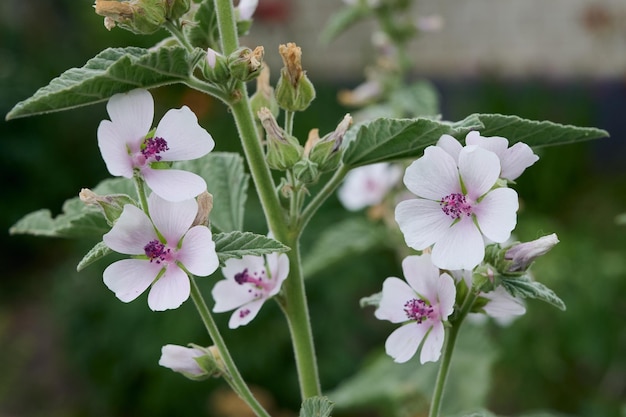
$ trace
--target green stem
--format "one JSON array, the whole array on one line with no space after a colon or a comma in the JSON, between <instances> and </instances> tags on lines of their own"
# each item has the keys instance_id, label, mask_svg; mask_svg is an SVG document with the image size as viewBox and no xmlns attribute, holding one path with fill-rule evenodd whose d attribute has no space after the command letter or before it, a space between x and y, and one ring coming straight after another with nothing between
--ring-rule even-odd
<instances>
[{"instance_id":1,"label":"green stem","mask_svg":"<svg viewBox=\"0 0 626 417\"><path fill-rule=\"evenodd\" d=\"M233 360L214 320L202 296L194 278L190 276L191 286L191 296L205 326L205 327L217 349L228 373L228 380L234 390L248 405L258 417L270 417L270 415L256 399L241 376Z\"/></svg>"},{"instance_id":2,"label":"green stem","mask_svg":"<svg viewBox=\"0 0 626 417\"><path fill-rule=\"evenodd\" d=\"M185 82L186 85L196 90L200 91L217 98L225 104L229 105L229 98L223 90L218 88L214 85L205 82L191 75Z\"/></svg>"},{"instance_id":3,"label":"green stem","mask_svg":"<svg viewBox=\"0 0 626 417\"><path fill-rule=\"evenodd\" d=\"M138 196L141 207L144 212L149 217L150 217L147 199L144 180L135 174L133 177L136 191Z\"/></svg>"},{"instance_id":4,"label":"green stem","mask_svg":"<svg viewBox=\"0 0 626 417\"><path fill-rule=\"evenodd\" d=\"M299 224L301 230L303 230L312 217L326 200L333 194L349 171L347 166L342 164L335 172L328 182L325 185L314 197L302 212Z\"/></svg>"},{"instance_id":5,"label":"green stem","mask_svg":"<svg viewBox=\"0 0 626 417\"><path fill-rule=\"evenodd\" d=\"M283 284L284 301L282 306L286 316L290 330L298 374L300 388L302 399L321 395L315 350L305 290L304 279L302 272L299 245L299 237L295 233L287 244L292 248L287 254L290 261L290 267L289 278Z\"/></svg>"},{"instance_id":6,"label":"green stem","mask_svg":"<svg viewBox=\"0 0 626 417\"><path fill-rule=\"evenodd\" d=\"M229 55L239 47L239 42L234 15L233 4L232 0L214 0L222 49L222 53L225 55Z\"/></svg>"},{"instance_id":7,"label":"green stem","mask_svg":"<svg viewBox=\"0 0 626 417\"><path fill-rule=\"evenodd\" d=\"M429 417L438 417L440 412L444 390L449 371L452 356L457 338L461 325L471 308L478 295L469 290L467 295L461 307L457 316L450 322L451 326L447 330L444 344L442 357L435 384L435 388L433 394L430 407Z\"/></svg>"},{"instance_id":8,"label":"green stem","mask_svg":"<svg viewBox=\"0 0 626 417\"><path fill-rule=\"evenodd\" d=\"M287 110L285 110L284 130L290 137L293 133L293 124L294 120L295 112Z\"/></svg>"},{"instance_id":9,"label":"green stem","mask_svg":"<svg viewBox=\"0 0 626 417\"><path fill-rule=\"evenodd\" d=\"M177 23L167 20L164 24L165 28L177 39L180 44L186 48L189 52L193 52L194 48L193 47L184 34Z\"/></svg>"}]
</instances>

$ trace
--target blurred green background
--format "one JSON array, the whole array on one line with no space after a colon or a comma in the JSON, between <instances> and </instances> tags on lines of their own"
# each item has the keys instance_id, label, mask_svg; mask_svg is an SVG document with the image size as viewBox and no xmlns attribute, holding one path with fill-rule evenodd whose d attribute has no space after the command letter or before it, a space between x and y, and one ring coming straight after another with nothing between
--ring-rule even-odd
<instances>
[{"instance_id":1,"label":"blurred green background","mask_svg":"<svg viewBox=\"0 0 626 417\"><path fill-rule=\"evenodd\" d=\"M9 227L25 214L43 207L58 213L63 201L109 177L96 145L96 126L106 115L104 103L71 111L0 123L2 196L0 200L1 260L5 266L0 297L0 416L119 416L240 415L220 380L195 383L157 365L162 344L210 343L191 303L164 313L150 312L144 296L129 304L120 303L102 283L101 274L108 261L100 262L78 274L76 264L93 243L7 235ZM516 237L526 241L555 231L562 242L534 268L536 278L554 289L568 305L566 313L530 300L527 314L505 328L488 323L481 334L490 341L493 362L490 368L457 375L461 385L488 384L487 407L500 414L513 415L544 409L575 416L622 416L626 401L626 226L616 225L615 217L626 210L626 117L626 86L623 80L511 80L485 78L433 80L441 95L443 117L454 121L474 112L516 114L524 117L607 129L611 139L540 150L541 159L520 178L516 188L523 200ZM150 46L161 36L135 37L120 30L106 31L87 0L0 2L0 114L6 114L12 106L70 67L78 67L106 46ZM310 279L308 290L323 387L329 392L364 366L374 363L392 326L374 319L371 309L359 309L358 299L379 291L384 277L401 274L395 254L382 247L350 258ZM224 334L245 377L278 414L294 415L299 403L296 375L285 321L274 303L268 303L253 324ZM238 145L230 117L221 104L178 86L154 90L157 121L168 108L189 104L216 141L216 151L238 151ZM332 130L347 110L336 104L336 90L359 83L359 78L318 81L309 73L318 90L318 100L296 120L296 134L303 139L310 128L319 127L322 134ZM316 241L316 231L350 216L333 197L304 236L304 252ZM337 415L389 416L391 407L358 408L358 404L338 411ZM265 234L254 196L248 198L247 229ZM207 296L216 278L208 277L202 287ZM406 407L404 415L416 415L418 407ZM229 315L217 316L224 329ZM417 400L408 393L401 401Z\"/></svg>"}]
</instances>

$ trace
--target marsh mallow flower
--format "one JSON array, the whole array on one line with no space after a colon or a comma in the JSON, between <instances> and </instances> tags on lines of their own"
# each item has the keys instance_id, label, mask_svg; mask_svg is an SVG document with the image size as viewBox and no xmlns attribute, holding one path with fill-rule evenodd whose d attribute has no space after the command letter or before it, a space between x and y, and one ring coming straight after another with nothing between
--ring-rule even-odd
<instances>
[{"instance_id":1,"label":"marsh mallow flower","mask_svg":"<svg viewBox=\"0 0 626 417\"><path fill-rule=\"evenodd\" d=\"M148 90L136 89L127 93L112 95L107 104L107 112L112 120L102 120L98 128L98 144L108 170L112 175L132 178L135 172L142 176L152 191L168 201L181 201L195 197L206 189L206 182L199 176L190 172L168 168L165 163L175 161L196 159L209 153L214 147L214 142L210 134L200 126L194 113L186 105L179 109L171 109L165 114L154 131L151 131L154 113L154 102Z\"/></svg>"},{"instance_id":2,"label":"marsh mallow flower","mask_svg":"<svg viewBox=\"0 0 626 417\"><path fill-rule=\"evenodd\" d=\"M217 283L212 290L212 295L215 301L214 312L223 312L234 310L228 324L231 329L248 324L258 313L264 302L279 292L283 281L287 278L289 271L289 263L287 255L283 254L273 253L266 256L245 256L240 259L233 258L226 260L225 265L222 270L225 279Z\"/></svg>"},{"instance_id":3,"label":"marsh mallow flower","mask_svg":"<svg viewBox=\"0 0 626 417\"><path fill-rule=\"evenodd\" d=\"M162 347L159 365L165 367L172 369L173 371L198 377L206 374L206 371L201 368L195 358L198 358L206 355L207 353L197 348L169 344Z\"/></svg>"},{"instance_id":4,"label":"marsh mallow flower","mask_svg":"<svg viewBox=\"0 0 626 417\"><path fill-rule=\"evenodd\" d=\"M356 211L366 207L376 205L381 203L389 192L398 182L402 175L401 167L387 163L379 163L355 168L348 173L344 182L338 192L339 199L345 208L351 211Z\"/></svg>"},{"instance_id":5,"label":"marsh mallow flower","mask_svg":"<svg viewBox=\"0 0 626 417\"><path fill-rule=\"evenodd\" d=\"M501 168L500 177L507 180L512 181L519 177L525 169L534 164L539 158L526 143L519 142L510 147L507 139L502 137L482 137L478 131L471 131L466 136L465 140L468 147L474 145L495 153L499 157ZM437 144L457 160L460 152L463 147L455 138L449 135L442 135Z\"/></svg>"},{"instance_id":6,"label":"marsh mallow flower","mask_svg":"<svg viewBox=\"0 0 626 417\"><path fill-rule=\"evenodd\" d=\"M117 261L106 268L103 275L105 283L122 302L131 302L152 285L147 299L151 310L160 311L179 307L190 296L190 282L186 271L199 276L211 275L217 268L219 264L211 232L205 225L191 226L199 208L194 199L177 202L165 201L153 192L148 199L148 206L151 219L141 210L133 205L127 204L111 231L103 236L104 243L113 250L120 253L134 256L134 258Z\"/></svg>"},{"instance_id":7,"label":"marsh mallow flower","mask_svg":"<svg viewBox=\"0 0 626 417\"><path fill-rule=\"evenodd\" d=\"M420 363L437 361L440 356L445 334L443 323L453 311L456 293L455 283L452 277L446 273L441 274L438 268L433 265L429 253L420 256L410 256L404 259L402 263L403 272L406 282L396 277L388 277L383 284L382 298L375 314L376 318L390 321L394 323L404 323L401 327L392 332L385 344L386 353L393 358L395 362L402 363L412 358L421 345Z\"/></svg>"},{"instance_id":8,"label":"marsh mallow flower","mask_svg":"<svg viewBox=\"0 0 626 417\"><path fill-rule=\"evenodd\" d=\"M484 236L494 242L503 242L508 239L516 223L516 212L518 208L518 197L514 190L507 188L493 188L499 178L500 170L500 163L496 154L476 146L467 146L460 150L458 157L458 166L454 158L443 149L437 146L429 146L424 152L424 156L411 164L407 169L404 176L404 182L408 189L419 198L402 201L398 204L395 211L395 217L409 247L420 251L432 246L432 262L439 268L451 270L465 269L471 270L483 260L485 251Z\"/></svg>"}]
</instances>

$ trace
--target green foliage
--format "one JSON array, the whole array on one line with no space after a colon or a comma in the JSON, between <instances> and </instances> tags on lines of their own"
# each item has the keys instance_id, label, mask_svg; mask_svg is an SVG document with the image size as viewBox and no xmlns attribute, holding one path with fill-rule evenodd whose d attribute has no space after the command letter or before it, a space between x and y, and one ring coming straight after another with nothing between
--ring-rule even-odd
<instances>
[{"instance_id":1,"label":"green foliage","mask_svg":"<svg viewBox=\"0 0 626 417\"><path fill-rule=\"evenodd\" d=\"M369 7L362 7L359 5L355 5L357 6L344 8L334 13L326 25L320 36L320 40L325 43L329 43L346 30L364 18L373 13Z\"/></svg>"},{"instance_id":2,"label":"green foliage","mask_svg":"<svg viewBox=\"0 0 626 417\"><path fill-rule=\"evenodd\" d=\"M79 272L88 266L92 264L98 260L113 252L103 241L100 241L86 254L78 264L76 269Z\"/></svg>"},{"instance_id":3,"label":"green foliage","mask_svg":"<svg viewBox=\"0 0 626 417\"><path fill-rule=\"evenodd\" d=\"M216 13L213 0L203 0L199 5L193 17L193 23L189 25L186 25L190 42L195 46L205 50L209 47L217 51L220 50L219 43L219 30L217 23Z\"/></svg>"},{"instance_id":4,"label":"green foliage","mask_svg":"<svg viewBox=\"0 0 626 417\"><path fill-rule=\"evenodd\" d=\"M115 94L129 91L136 88L151 88L183 81L189 77L195 65L206 53L199 49L191 56L183 47L175 46L152 50L134 47L120 48L108 48L89 60L83 67L70 69L51 81L46 87L41 88L31 97L17 104L7 115L7 120L51 112L70 109L103 101Z\"/></svg>"},{"instance_id":5,"label":"green foliage","mask_svg":"<svg viewBox=\"0 0 626 417\"><path fill-rule=\"evenodd\" d=\"M564 311L566 308L565 303L550 289L540 282L534 281L527 275L523 275L523 276L510 278L502 277L501 282L504 288L514 297L529 298L541 300L546 302Z\"/></svg>"},{"instance_id":6,"label":"green foliage","mask_svg":"<svg viewBox=\"0 0 626 417\"><path fill-rule=\"evenodd\" d=\"M346 258L367 252L371 249L384 244L387 231L383 226L373 223L362 218L349 218L322 231L312 247L305 255L303 262L304 277L308 277L314 275L326 269L336 263Z\"/></svg>"},{"instance_id":7,"label":"green foliage","mask_svg":"<svg viewBox=\"0 0 626 417\"><path fill-rule=\"evenodd\" d=\"M304 400L298 417L330 417L333 407L333 403L326 397L312 397Z\"/></svg>"},{"instance_id":8,"label":"green foliage","mask_svg":"<svg viewBox=\"0 0 626 417\"><path fill-rule=\"evenodd\" d=\"M285 252L291 249L277 241L266 236L256 234L249 232L244 232L234 231L227 233L218 233L213 236L215 243L219 261L222 265L227 259L234 258L240 258L247 255L258 256L275 252Z\"/></svg>"},{"instance_id":9,"label":"green foliage","mask_svg":"<svg viewBox=\"0 0 626 417\"><path fill-rule=\"evenodd\" d=\"M244 162L242 156L236 153L212 152L202 158L194 160L177 162L174 167L193 172L204 178L207 184L207 191L213 195L213 209L210 215L210 224L223 232L228 232L243 229L244 213L244 208L247 197L249 175L244 173Z\"/></svg>"},{"instance_id":10,"label":"green foliage","mask_svg":"<svg viewBox=\"0 0 626 417\"><path fill-rule=\"evenodd\" d=\"M382 353L375 357L356 374L327 395L334 401L338 410L358 410L372 407L377 408L386 416L419 415L427 411L430 397L438 369L438 363L428 363L421 365L417 356L405 364L395 364L390 357ZM458 340L443 403L442 416L484 406L490 382L489 371L490 365L495 358L495 350L487 335L484 327L466 325L461 331Z\"/></svg>"}]
</instances>

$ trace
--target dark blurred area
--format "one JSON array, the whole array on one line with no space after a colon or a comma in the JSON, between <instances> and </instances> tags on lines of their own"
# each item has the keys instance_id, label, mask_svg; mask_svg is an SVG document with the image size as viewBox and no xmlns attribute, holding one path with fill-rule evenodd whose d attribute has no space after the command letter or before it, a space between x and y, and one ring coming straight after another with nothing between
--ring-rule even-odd
<instances>
[{"instance_id":1,"label":"dark blurred area","mask_svg":"<svg viewBox=\"0 0 626 417\"><path fill-rule=\"evenodd\" d=\"M5 272L0 279L0 416L32 417L111 416L235 415L223 381L191 382L157 364L163 344L211 344L190 301L175 311L155 313L148 310L145 294L131 304L120 303L101 281L107 259L77 274L74 266L95 242L62 240L8 235L9 227L27 213L46 207L57 215L65 200L109 177L96 144L96 125L107 116L104 103L65 112L0 123L2 196L0 200L0 239ZM455 121L475 112L513 114L526 118L602 128L610 132L610 139L539 150L540 160L521 177L516 188L523 201L516 236L523 241L556 231L562 243L536 265L535 275L563 298L569 309L564 313L534 300L528 303L528 313L508 327L490 327L499 356L493 368L489 407L495 412L510 415L543 408L577 416L621 416L626 404L626 226L616 225L615 218L626 210L626 86L623 80L509 80L486 77L467 79L433 79L442 97L442 115ZM5 115L12 107L70 67L79 67L105 47L134 45L149 47L163 36L137 37L120 30L106 31L90 0L10 0L0 2L0 114ZM345 260L333 271L310 279L308 288L323 387L329 390L357 371L373 351L380 351L391 328L375 319L371 310L358 308L358 299L379 291L384 277L399 274L399 264L392 252L381 249L360 257ZM252 325L223 333L243 374L278 415L294 415L299 404L297 381L286 323L275 303L268 303ZM196 112L202 125L214 136L217 151L238 151L238 143L231 117L220 103L178 85L154 90L157 121L167 109L187 104ZM336 103L336 90L357 84L359 79L314 80L319 94L310 110L296 118L296 135L304 139L309 129L318 127L323 134L332 130L347 110ZM334 197L326 204L304 238L305 251L315 240L315 231L349 216ZM263 234L258 205L251 195L246 213L247 227ZM216 277L207 277L201 288L208 295ZM228 315L217 316L225 330Z\"/></svg>"}]
</instances>

